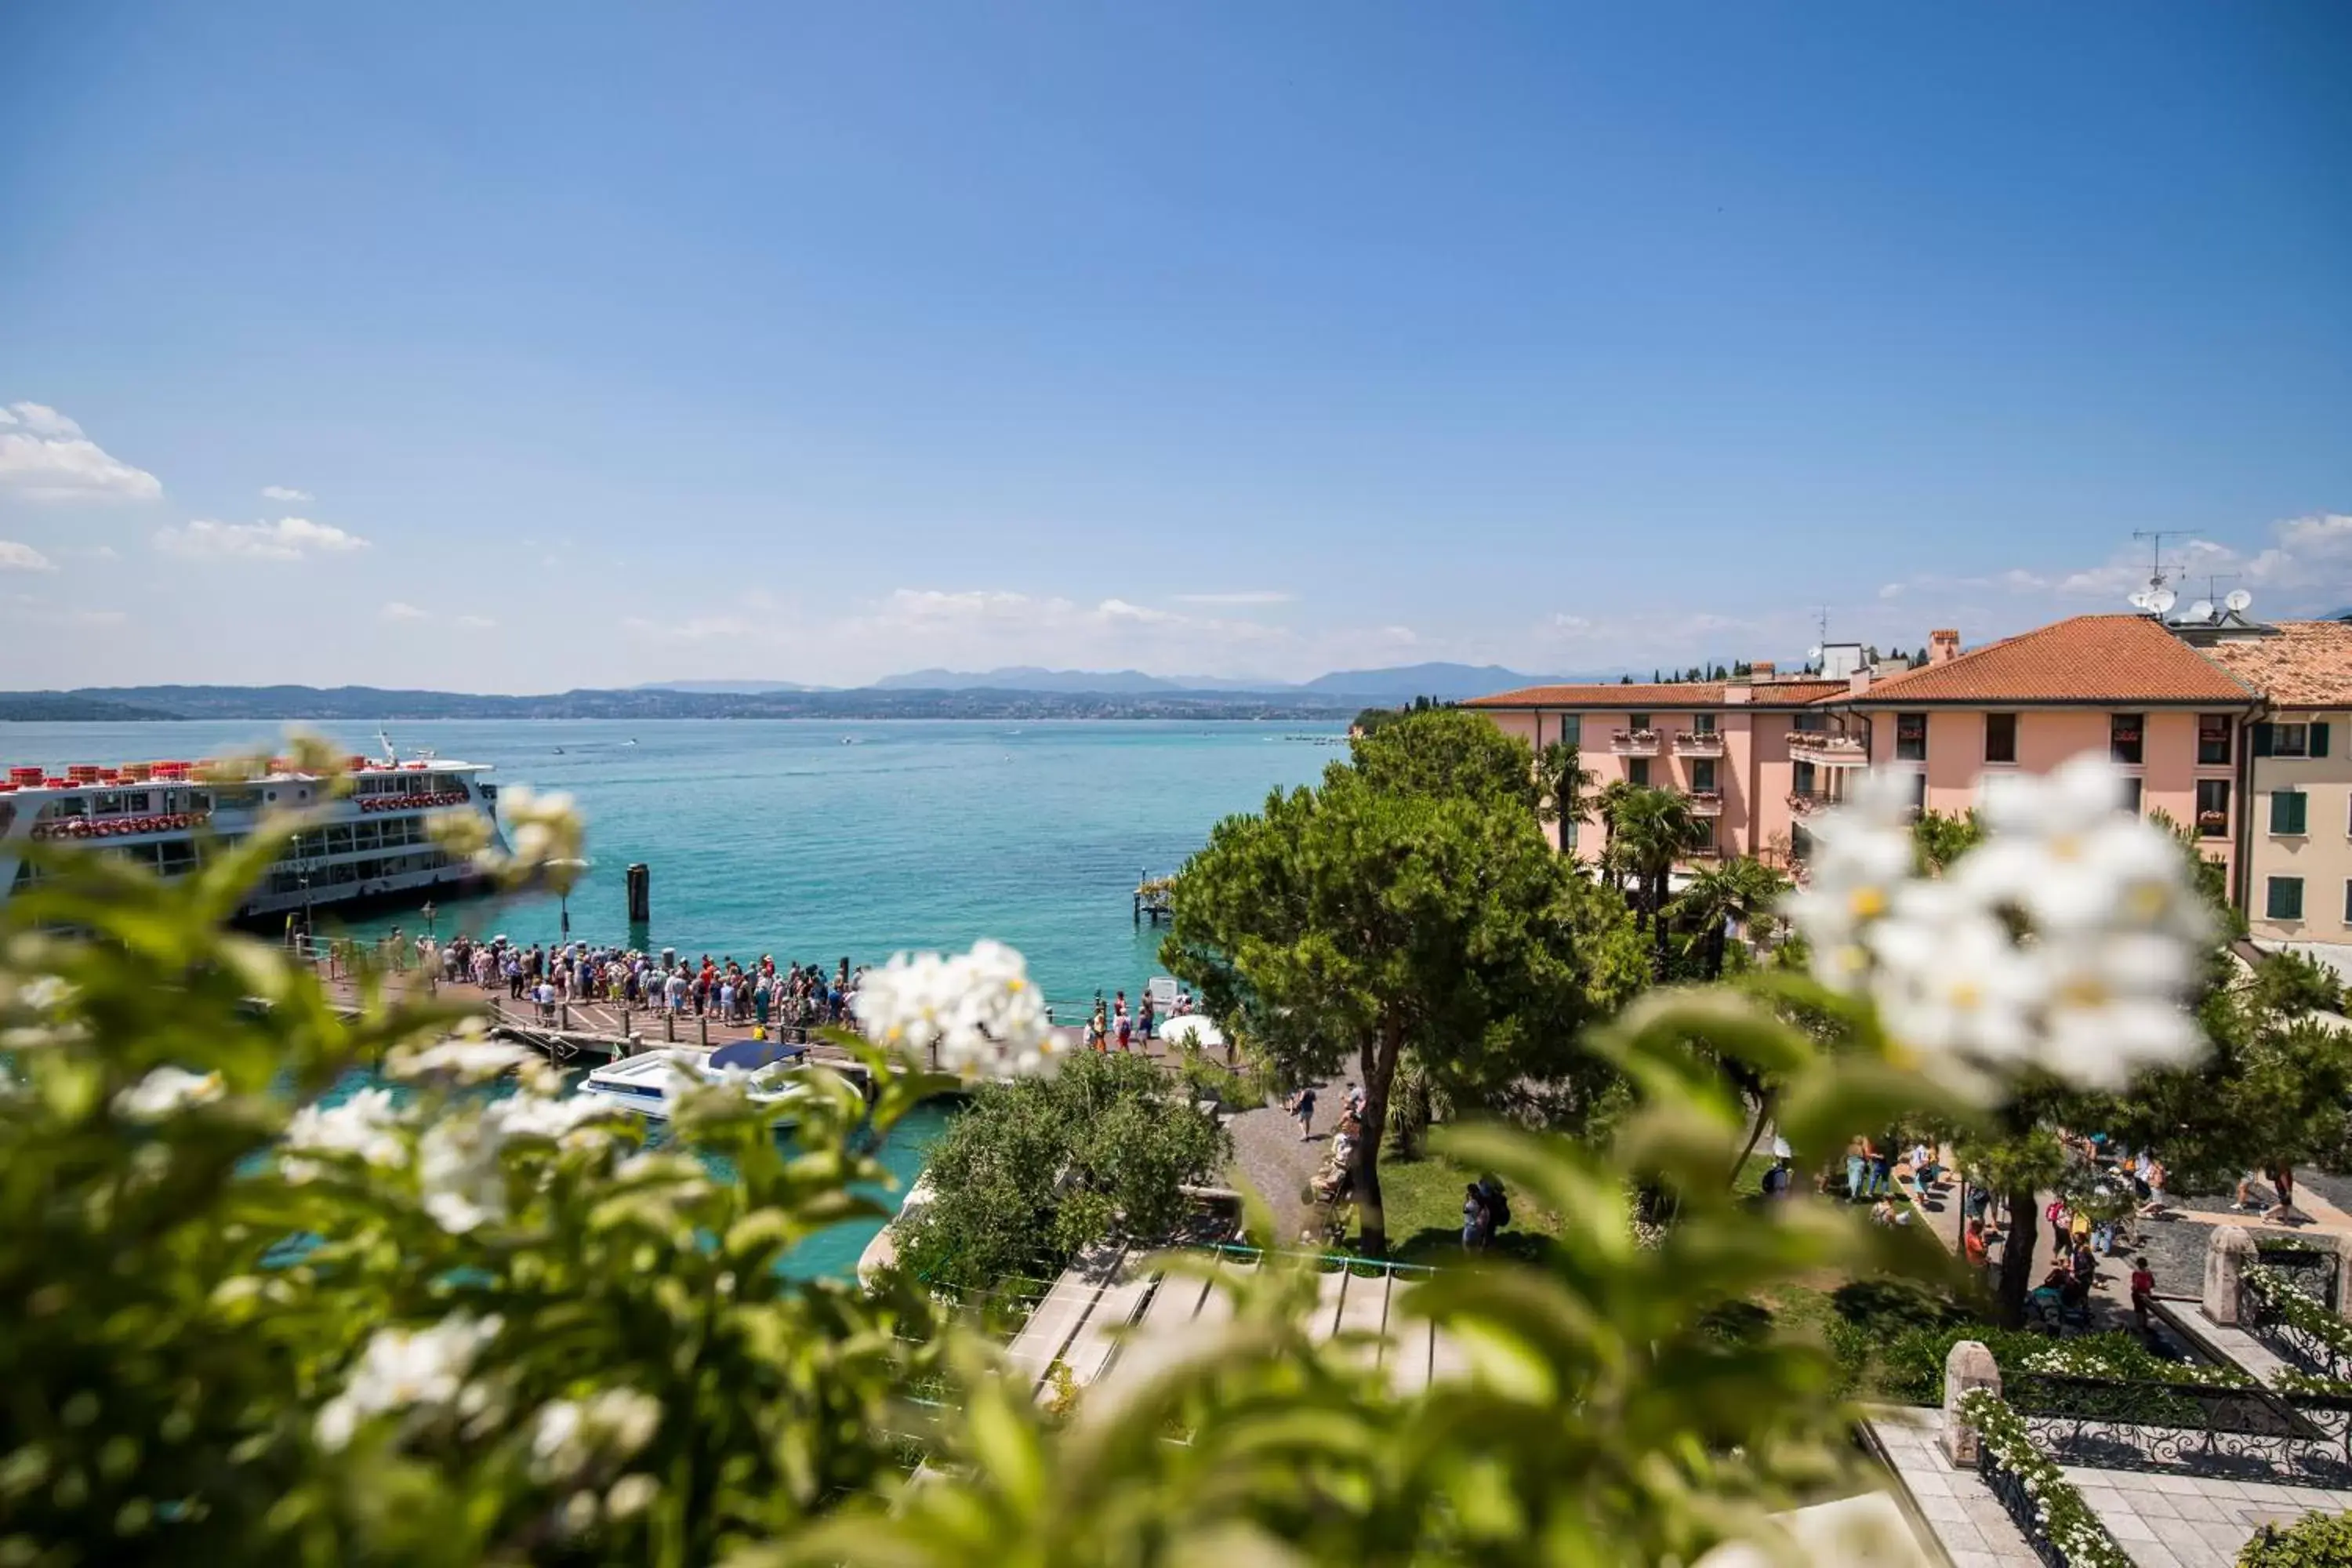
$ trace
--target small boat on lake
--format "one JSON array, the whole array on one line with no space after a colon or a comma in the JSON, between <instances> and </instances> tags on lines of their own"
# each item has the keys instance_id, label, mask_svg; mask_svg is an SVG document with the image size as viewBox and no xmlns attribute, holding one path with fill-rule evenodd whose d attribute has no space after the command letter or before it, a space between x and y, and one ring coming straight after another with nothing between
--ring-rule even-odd
<instances>
[{"instance_id":1,"label":"small boat on lake","mask_svg":"<svg viewBox=\"0 0 2352 1568\"><path fill-rule=\"evenodd\" d=\"M806 1047L746 1040L709 1050L667 1047L594 1068L575 1092L653 1120L670 1121L679 1100L699 1088L740 1083L754 1104L773 1109L775 1124L789 1125L795 1118L793 1106L810 1090L786 1076L806 1058Z\"/></svg>"}]
</instances>

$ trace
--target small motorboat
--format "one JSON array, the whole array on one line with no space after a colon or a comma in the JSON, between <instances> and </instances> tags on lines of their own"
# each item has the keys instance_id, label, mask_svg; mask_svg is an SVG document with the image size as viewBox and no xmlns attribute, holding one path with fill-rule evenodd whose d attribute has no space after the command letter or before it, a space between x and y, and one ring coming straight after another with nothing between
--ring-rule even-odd
<instances>
[{"instance_id":1,"label":"small motorboat","mask_svg":"<svg viewBox=\"0 0 2352 1568\"><path fill-rule=\"evenodd\" d=\"M807 1047L774 1042L737 1042L708 1052L697 1048L662 1047L593 1069L575 1092L654 1120L670 1121L677 1100L694 1089L711 1085L740 1084L754 1104L772 1108L774 1123L786 1126L795 1120L793 1105L808 1092L804 1085L788 1080L786 1075L806 1058Z\"/></svg>"}]
</instances>

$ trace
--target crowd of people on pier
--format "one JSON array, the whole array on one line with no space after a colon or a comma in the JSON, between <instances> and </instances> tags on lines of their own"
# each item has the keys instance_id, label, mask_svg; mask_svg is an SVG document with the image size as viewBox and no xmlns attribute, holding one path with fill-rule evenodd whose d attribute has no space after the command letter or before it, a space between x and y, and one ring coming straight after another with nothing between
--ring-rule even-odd
<instances>
[{"instance_id":1,"label":"crowd of people on pier","mask_svg":"<svg viewBox=\"0 0 2352 1568\"><path fill-rule=\"evenodd\" d=\"M868 967L842 957L829 971L818 963L778 963L767 953L747 965L732 956L688 958L673 949L654 952L583 942L519 943L500 935L485 939L462 934L441 943L427 934L408 938L397 928L372 947L346 938L319 949L335 969L356 970L370 963L433 973L444 984L471 985L535 1007L541 1022L553 1026L565 1004L601 1003L755 1029L781 1039L805 1038L808 1030L825 1026L856 1028L856 996ZM1080 1031L1083 1046L1097 1051L1148 1049L1162 1019L1159 1000L1147 989L1131 1007L1124 988L1107 999L1097 991ZM1179 986L1166 1006L1167 1017L1191 1016L1196 1007L1191 992Z\"/></svg>"},{"instance_id":2,"label":"crowd of people on pier","mask_svg":"<svg viewBox=\"0 0 2352 1568\"><path fill-rule=\"evenodd\" d=\"M469 984L536 1006L546 1023L567 1003L598 1002L775 1032L780 1036L823 1026L855 1026L855 998L866 966L853 967L845 956L829 972L821 964L789 962L782 967L766 953L747 966L733 957L688 959L673 950L654 952L576 942L550 945L459 936L437 950L421 942L419 958L446 984Z\"/></svg>"}]
</instances>

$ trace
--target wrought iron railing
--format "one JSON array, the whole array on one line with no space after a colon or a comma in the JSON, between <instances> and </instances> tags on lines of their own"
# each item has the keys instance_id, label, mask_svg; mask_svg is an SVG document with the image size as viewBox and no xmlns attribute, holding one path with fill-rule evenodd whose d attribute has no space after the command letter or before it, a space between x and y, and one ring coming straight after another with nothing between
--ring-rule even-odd
<instances>
[{"instance_id":1,"label":"wrought iron railing","mask_svg":"<svg viewBox=\"0 0 2352 1568\"><path fill-rule=\"evenodd\" d=\"M2040 1505L2021 1476L2000 1463L1990 1443L1979 1443L1977 1465L1979 1479L2009 1514L2029 1547L2048 1568L2074 1568L2073 1560L2045 1531L2040 1517Z\"/></svg>"},{"instance_id":2,"label":"wrought iron railing","mask_svg":"<svg viewBox=\"0 0 2352 1568\"><path fill-rule=\"evenodd\" d=\"M2316 1311L2334 1315L2325 1297L2305 1285L2308 1277L2272 1266L2266 1258L2260 1276L2250 1273L2241 1278L2238 1297L2239 1327L2290 1364L2313 1376L2352 1382L2352 1355L2347 1355L2340 1341L2326 1337L2300 1319L2310 1313L2295 1310L2292 1303L2273 1299L2273 1292L2290 1293L2306 1302ZM2334 1292L2333 1256L2329 1254L2328 1295Z\"/></svg>"},{"instance_id":3,"label":"wrought iron railing","mask_svg":"<svg viewBox=\"0 0 2352 1568\"><path fill-rule=\"evenodd\" d=\"M2305 1246L2258 1246L2257 1254L2260 1264L2284 1276L2287 1283L2332 1311L2338 1310L2339 1259L2335 1252Z\"/></svg>"},{"instance_id":4,"label":"wrought iron railing","mask_svg":"<svg viewBox=\"0 0 2352 1568\"><path fill-rule=\"evenodd\" d=\"M2065 1463L2099 1468L2188 1471L2207 1475L2295 1476L2338 1487L2352 1478L2352 1457L2346 1445L2347 1426L2352 1424L2352 1400L2333 1410L2325 1395L2310 1401L2310 1408L2264 1388L2099 1379L2049 1373L2018 1373L2004 1376L2003 1394L2040 1446Z\"/></svg>"}]
</instances>

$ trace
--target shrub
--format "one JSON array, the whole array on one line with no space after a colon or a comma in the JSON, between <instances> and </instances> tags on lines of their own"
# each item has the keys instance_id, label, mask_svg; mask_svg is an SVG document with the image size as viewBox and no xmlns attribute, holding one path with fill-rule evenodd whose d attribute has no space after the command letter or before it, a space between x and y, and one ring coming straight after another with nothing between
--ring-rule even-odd
<instances>
[{"instance_id":1,"label":"shrub","mask_svg":"<svg viewBox=\"0 0 2352 1568\"><path fill-rule=\"evenodd\" d=\"M2291 1527L2264 1526L2242 1549L2237 1559L2239 1568L2345 1568L2352 1563L2352 1514L2312 1514Z\"/></svg>"},{"instance_id":2,"label":"shrub","mask_svg":"<svg viewBox=\"0 0 2352 1568\"><path fill-rule=\"evenodd\" d=\"M929 1153L929 1173L936 1195L898 1241L903 1268L932 1284L968 1289L990 1288L1016 1278L1050 1279L1078 1248L1116 1233L1156 1241L1173 1230L1190 1209L1181 1188L1218 1173L1231 1146L1228 1135L1150 1060L1118 1053L1079 1053L1056 1076L982 1086Z\"/></svg>"}]
</instances>

